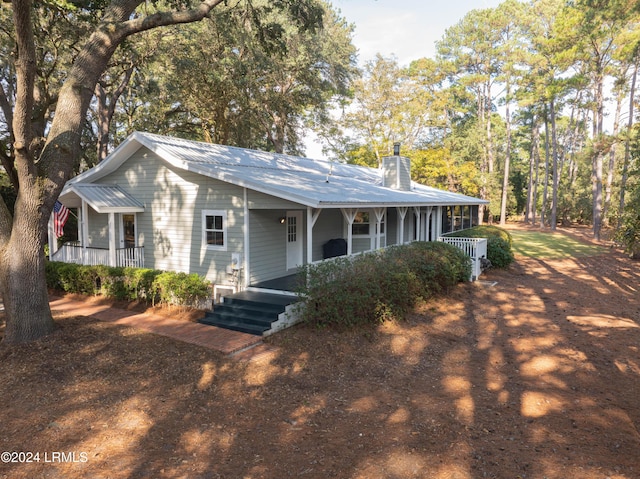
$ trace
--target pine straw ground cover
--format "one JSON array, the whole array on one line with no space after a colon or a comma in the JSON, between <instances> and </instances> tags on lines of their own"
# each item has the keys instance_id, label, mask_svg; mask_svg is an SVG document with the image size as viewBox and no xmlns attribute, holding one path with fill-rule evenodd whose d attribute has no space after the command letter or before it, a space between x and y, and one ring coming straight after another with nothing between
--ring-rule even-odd
<instances>
[{"instance_id":1,"label":"pine straw ground cover","mask_svg":"<svg viewBox=\"0 0 640 479\"><path fill-rule=\"evenodd\" d=\"M59 328L52 336L30 345L0 347L0 451L39 453L39 462L0 463L0 478L354 478L459 478L529 478L632 479L640 476L640 264L611 249L598 254L576 258L542 259L520 256L508 271L490 271L481 279L498 282L494 287L486 283L462 284L447 298L425 304L406 320L355 331L320 330L301 325L267 339L272 351L249 361L83 317L57 317Z\"/></svg>"}]
</instances>

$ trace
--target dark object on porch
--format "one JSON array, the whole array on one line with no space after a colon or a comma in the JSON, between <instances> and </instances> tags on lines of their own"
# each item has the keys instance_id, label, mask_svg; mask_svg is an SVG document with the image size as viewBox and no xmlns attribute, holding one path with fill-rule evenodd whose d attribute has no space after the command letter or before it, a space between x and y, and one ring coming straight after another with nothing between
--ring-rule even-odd
<instances>
[{"instance_id":1,"label":"dark object on porch","mask_svg":"<svg viewBox=\"0 0 640 479\"><path fill-rule=\"evenodd\" d=\"M323 245L323 258L326 259L346 255L347 253L347 244L346 240L342 238L332 239Z\"/></svg>"},{"instance_id":2,"label":"dark object on porch","mask_svg":"<svg viewBox=\"0 0 640 479\"><path fill-rule=\"evenodd\" d=\"M480 258L480 262L481 270L484 271L492 267L492 265L491 261L483 256L483 257Z\"/></svg>"}]
</instances>

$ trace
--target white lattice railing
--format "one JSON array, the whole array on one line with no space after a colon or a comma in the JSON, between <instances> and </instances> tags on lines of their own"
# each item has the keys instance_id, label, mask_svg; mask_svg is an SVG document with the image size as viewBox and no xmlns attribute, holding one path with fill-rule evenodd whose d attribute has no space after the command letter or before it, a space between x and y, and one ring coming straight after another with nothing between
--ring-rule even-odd
<instances>
[{"instance_id":1,"label":"white lattice railing","mask_svg":"<svg viewBox=\"0 0 640 479\"><path fill-rule=\"evenodd\" d=\"M470 280L472 281L477 279L480 275L482 271L482 259L487 257L487 238L466 238L445 236L441 236L437 240L451 244L459 248L472 259L472 271Z\"/></svg>"}]
</instances>

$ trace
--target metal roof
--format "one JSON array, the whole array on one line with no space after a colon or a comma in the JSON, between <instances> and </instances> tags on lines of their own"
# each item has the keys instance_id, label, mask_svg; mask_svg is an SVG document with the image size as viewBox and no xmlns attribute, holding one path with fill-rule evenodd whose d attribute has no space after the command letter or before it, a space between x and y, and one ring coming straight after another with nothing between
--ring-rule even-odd
<instances>
[{"instance_id":1,"label":"metal roof","mask_svg":"<svg viewBox=\"0 0 640 479\"><path fill-rule=\"evenodd\" d=\"M76 183L68 186L63 192L60 197L61 201L69 206L73 206L74 195L85 201L98 213L123 213L144 212L144 205L117 185L92 184L84 183Z\"/></svg>"},{"instance_id":2,"label":"metal roof","mask_svg":"<svg viewBox=\"0 0 640 479\"><path fill-rule=\"evenodd\" d=\"M315 208L332 207L346 207L473 205L488 203L487 201L418 184L413 181L411 191L401 191L382 186L381 172L377 169L323 160L319 160L193 141L147 133L135 132L130 136L107 158L97 166L73 179L70 183L76 185L94 181L114 171L138 149L143 146L151 150L173 166Z\"/></svg>"}]
</instances>

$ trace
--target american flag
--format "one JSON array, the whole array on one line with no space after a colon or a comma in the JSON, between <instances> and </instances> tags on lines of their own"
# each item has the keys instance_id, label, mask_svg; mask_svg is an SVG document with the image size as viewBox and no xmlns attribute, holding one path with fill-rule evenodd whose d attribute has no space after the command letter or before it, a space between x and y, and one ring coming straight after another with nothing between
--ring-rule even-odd
<instances>
[{"instance_id":1,"label":"american flag","mask_svg":"<svg viewBox=\"0 0 640 479\"><path fill-rule=\"evenodd\" d=\"M54 206L54 226L56 237L61 237L64 233L63 228L67 220L69 215L69 211L67 207L66 207L57 200Z\"/></svg>"}]
</instances>

